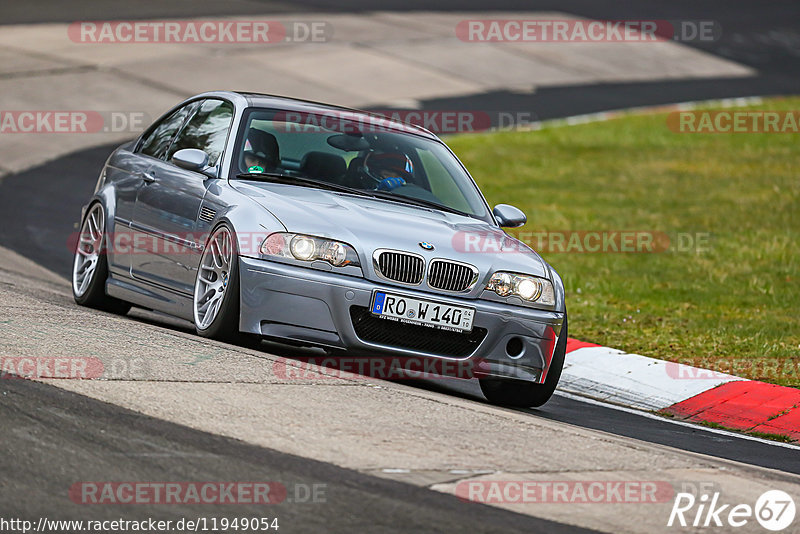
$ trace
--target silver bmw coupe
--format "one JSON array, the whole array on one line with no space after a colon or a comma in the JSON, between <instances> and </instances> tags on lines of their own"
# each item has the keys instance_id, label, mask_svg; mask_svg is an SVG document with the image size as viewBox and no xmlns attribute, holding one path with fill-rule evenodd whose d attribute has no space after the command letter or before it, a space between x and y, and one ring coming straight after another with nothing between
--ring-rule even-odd
<instances>
[{"instance_id":1,"label":"silver bmw coupe","mask_svg":"<svg viewBox=\"0 0 800 534\"><path fill-rule=\"evenodd\" d=\"M401 357L470 364L488 400L505 405L540 406L552 396L561 374L567 341L567 319L562 280L537 253L502 230L524 225L526 214L505 203L491 209L464 166L441 140L427 130L366 112L276 96L230 92L208 92L186 100L160 118L137 139L118 147L104 164L93 195L83 210L73 269L73 294L78 304L125 314L133 305L192 320L199 335L223 340L250 335L291 344L321 347L333 354L347 353L370 357Z\"/></svg>"}]
</instances>

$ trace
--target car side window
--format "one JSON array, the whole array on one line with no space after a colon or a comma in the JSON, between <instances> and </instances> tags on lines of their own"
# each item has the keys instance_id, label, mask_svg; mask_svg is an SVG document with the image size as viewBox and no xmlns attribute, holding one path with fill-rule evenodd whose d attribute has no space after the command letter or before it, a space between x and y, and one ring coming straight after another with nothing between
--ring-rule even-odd
<instances>
[{"instance_id":1,"label":"car side window","mask_svg":"<svg viewBox=\"0 0 800 534\"><path fill-rule=\"evenodd\" d=\"M225 147L226 140L231 126L233 114L233 107L229 102L213 99L207 99L198 109L194 115L184 127L170 148L168 156L171 158L174 153L181 149L192 148L203 150L209 157L208 165L212 167L216 165Z\"/></svg>"},{"instance_id":2,"label":"car side window","mask_svg":"<svg viewBox=\"0 0 800 534\"><path fill-rule=\"evenodd\" d=\"M175 135L198 103L193 102L176 110L152 129L143 139L139 152L160 159L164 159L171 142Z\"/></svg>"}]
</instances>

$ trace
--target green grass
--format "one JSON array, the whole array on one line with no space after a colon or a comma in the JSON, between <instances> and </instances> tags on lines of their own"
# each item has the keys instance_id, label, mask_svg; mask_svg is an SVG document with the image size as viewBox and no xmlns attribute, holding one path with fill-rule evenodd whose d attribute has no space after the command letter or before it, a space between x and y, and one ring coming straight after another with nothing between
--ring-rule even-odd
<instances>
[{"instance_id":1,"label":"green grass","mask_svg":"<svg viewBox=\"0 0 800 534\"><path fill-rule=\"evenodd\" d=\"M746 433L752 436L770 440L775 441L787 443L792 443L797 440L794 440L788 436L781 434L767 433L755 431L750 431Z\"/></svg>"},{"instance_id":2,"label":"green grass","mask_svg":"<svg viewBox=\"0 0 800 534\"><path fill-rule=\"evenodd\" d=\"M733 428L714 422L704 421L700 421L699 424L706 427L734 432L743 433L759 438L764 439L786 443L793 443L795 440L788 436L782 434L772 433L768 433L757 431L751 431Z\"/></svg>"},{"instance_id":3,"label":"green grass","mask_svg":"<svg viewBox=\"0 0 800 534\"><path fill-rule=\"evenodd\" d=\"M530 221L521 231L608 231L629 230L665 232L674 241L679 233L710 234L710 247L700 252L671 249L660 253L542 253L565 279L571 336L653 357L709 367L756 379L800 388L800 134L677 134L667 128L666 114L628 115L609 121L570 126L554 126L531 132L506 132L452 136L446 141L463 160L492 204L504 202L516 205L527 213ZM773 99L751 109L800 110L800 98Z\"/></svg>"}]
</instances>

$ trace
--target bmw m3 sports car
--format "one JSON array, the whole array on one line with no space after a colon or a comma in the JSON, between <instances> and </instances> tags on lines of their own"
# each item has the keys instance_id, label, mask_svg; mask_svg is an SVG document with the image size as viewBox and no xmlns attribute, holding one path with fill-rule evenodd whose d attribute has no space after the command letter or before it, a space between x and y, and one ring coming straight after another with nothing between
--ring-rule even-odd
<instances>
[{"instance_id":1,"label":"bmw m3 sports car","mask_svg":"<svg viewBox=\"0 0 800 534\"><path fill-rule=\"evenodd\" d=\"M118 147L105 162L92 197L83 209L72 279L74 298L80 304L125 314L133 305L192 320L199 335L223 340L248 335L289 343L367 355L409 357L475 364L483 393L493 403L537 407L551 398L563 368L567 336L567 318L562 280L552 267L530 248L501 230L524 225L527 216L505 203L491 209L465 167L441 140L427 130L365 112L276 96L230 92L209 92L185 100L160 118L137 139Z\"/></svg>"}]
</instances>

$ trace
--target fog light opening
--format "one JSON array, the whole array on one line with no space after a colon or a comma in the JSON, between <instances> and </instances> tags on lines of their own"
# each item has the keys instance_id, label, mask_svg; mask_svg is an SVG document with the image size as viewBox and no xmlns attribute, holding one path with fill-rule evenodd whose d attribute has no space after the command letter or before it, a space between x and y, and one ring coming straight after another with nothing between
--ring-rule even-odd
<instances>
[{"instance_id":1,"label":"fog light opening","mask_svg":"<svg viewBox=\"0 0 800 534\"><path fill-rule=\"evenodd\" d=\"M508 356L513 359L519 358L522 354L524 347L522 339L518 337L513 337L506 343L506 351Z\"/></svg>"}]
</instances>

